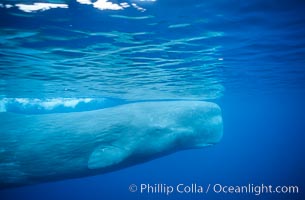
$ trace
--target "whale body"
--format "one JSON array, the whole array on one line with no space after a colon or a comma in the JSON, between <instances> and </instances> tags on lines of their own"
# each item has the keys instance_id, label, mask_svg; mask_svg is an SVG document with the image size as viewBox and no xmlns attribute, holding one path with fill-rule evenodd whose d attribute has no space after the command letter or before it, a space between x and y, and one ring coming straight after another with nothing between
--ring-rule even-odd
<instances>
[{"instance_id":1,"label":"whale body","mask_svg":"<svg viewBox=\"0 0 305 200\"><path fill-rule=\"evenodd\" d=\"M29 115L4 112L0 114L0 188L12 187L58 180L88 176L113 171L143 162L181 150L208 146L219 142L222 136L222 121L221 110L217 104L203 101L164 101L160 102L148 102L132 103L98 110L82 112Z\"/></svg>"}]
</instances>

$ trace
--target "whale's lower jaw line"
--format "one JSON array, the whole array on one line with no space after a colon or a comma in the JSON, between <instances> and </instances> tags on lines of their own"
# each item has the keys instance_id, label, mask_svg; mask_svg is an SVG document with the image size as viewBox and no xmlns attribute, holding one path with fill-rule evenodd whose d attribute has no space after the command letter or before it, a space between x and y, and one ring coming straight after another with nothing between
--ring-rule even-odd
<instances>
[{"instance_id":1,"label":"whale's lower jaw line","mask_svg":"<svg viewBox=\"0 0 305 200\"><path fill-rule=\"evenodd\" d=\"M213 103L200 101L159 101L157 102L144 102L127 104L99 110L74 113L69 113L34 115L28 115L8 113L0 113L0 120L4 123L0 128L0 189L61 180L69 178L76 178L110 172L144 162L178 151L193 148L200 148L210 146L218 142L222 136L222 121L220 107Z\"/></svg>"}]
</instances>

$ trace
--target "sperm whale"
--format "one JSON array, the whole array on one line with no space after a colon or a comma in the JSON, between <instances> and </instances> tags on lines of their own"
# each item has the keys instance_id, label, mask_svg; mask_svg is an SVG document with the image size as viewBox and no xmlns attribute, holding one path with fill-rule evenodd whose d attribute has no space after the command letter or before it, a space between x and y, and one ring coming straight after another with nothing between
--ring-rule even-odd
<instances>
[{"instance_id":1,"label":"sperm whale","mask_svg":"<svg viewBox=\"0 0 305 200\"><path fill-rule=\"evenodd\" d=\"M0 188L13 187L72 178L76 178L104 173L120 169L140 163L181 150L209 146L220 141L223 131L221 109L217 104L203 101L160 101L156 102L142 102L126 104L98 110L80 112L64 113L38 114L34 115L5 112L0 113Z\"/></svg>"}]
</instances>

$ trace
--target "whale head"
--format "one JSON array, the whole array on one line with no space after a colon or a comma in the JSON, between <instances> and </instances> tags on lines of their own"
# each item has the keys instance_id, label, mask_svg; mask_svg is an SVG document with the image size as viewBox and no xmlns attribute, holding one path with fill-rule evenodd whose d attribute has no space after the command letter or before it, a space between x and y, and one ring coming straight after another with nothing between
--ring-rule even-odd
<instances>
[{"instance_id":1,"label":"whale head","mask_svg":"<svg viewBox=\"0 0 305 200\"><path fill-rule=\"evenodd\" d=\"M219 142L222 136L222 119L220 107L214 103L199 101L175 101L171 102L149 102L133 104L128 104L128 111L126 106L122 106L119 113L127 112L128 117L125 116L127 126L115 128L116 132L123 131L115 141L110 145L101 145L97 147L91 155L88 163L89 169L101 169L116 165L131 165L153 159L174 152L181 150L206 147Z\"/></svg>"},{"instance_id":2,"label":"whale head","mask_svg":"<svg viewBox=\"0 0 305 200\"><path fill-rule=\"evenodd\" d=\"M176 133L177 137L175 142L178 149L182 149L199 148L209 146L217 143L221 140L223 133L223 127L221 110L219 106L215 103L207 102L195 101L184 107L183 112L178 112L175 114L176 120L175 126L172 127L172 131Z\"/></svg>"},{"instance_id":3,"label":"whale head","mask_svg":"<svg viewBox=\"0 0 305 200\"><path fill-rule=\"evenodd\" d=\"M116 144L116 146L124 146L124 152L128 152L124 156L138 156L148 160L152 157L157 157L181 150L204 147L212 145L219 142L221 140L223 131L221 109L217 104L209 102L199 101L168 101L166 102L150 103L148 102L139 104L129 105L132 114L129 118L131 122L129 122L129 128L123 129L126 131L123 137L120 138L120 144Z\"/></svg>"}]
</instances>

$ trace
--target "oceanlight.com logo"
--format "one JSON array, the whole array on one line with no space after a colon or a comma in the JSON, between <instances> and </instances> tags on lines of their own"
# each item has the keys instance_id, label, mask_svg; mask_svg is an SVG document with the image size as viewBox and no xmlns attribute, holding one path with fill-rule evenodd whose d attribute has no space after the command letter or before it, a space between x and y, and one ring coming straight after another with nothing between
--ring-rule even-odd
<instances>
[{"instance_id":1,"label":"oceanlight.com logo","mask_svg":"<svg viewBox=\"0 0 305 200\"><path fill-rule=\"evenodd\" d=\"M205 194L209 193L224 194L251 194L257 196L263 194L299 194L299 186L277 186L261 184L259 185L250 184L246 185L223 185L218 183L214 184L201 185L196 183L188 184L179 183L175 185L161 184L131 184L129 187L129 191L134 193L137 192L141 194L159 194L170 195L175 193L186 194Z\"/></svg>"}]
</instances>

